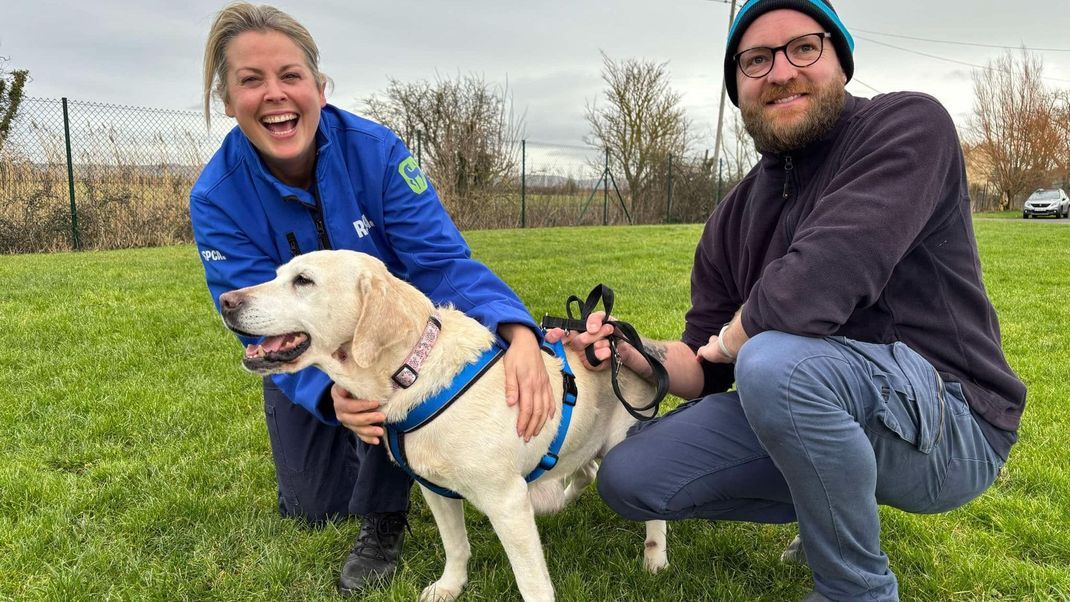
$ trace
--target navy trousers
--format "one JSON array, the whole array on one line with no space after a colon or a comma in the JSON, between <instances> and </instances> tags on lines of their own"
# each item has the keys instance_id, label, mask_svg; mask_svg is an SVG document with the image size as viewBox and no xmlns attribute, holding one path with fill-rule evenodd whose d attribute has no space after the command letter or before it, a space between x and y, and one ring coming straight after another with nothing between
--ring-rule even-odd
<instances>
[{"instance_id":1,"label":"navy trousers","mask_svg":"<svg viewBox=\"0 0 1070 602\"><path fill-rule=\"evenodd\" d=\"M314 523L352 515L363 516L373 512L407 511L412 481L407 474L390 461L384 445L371 446L364 443L345 427L324 424L303 408L291 402L268 377L263 379L264 408L278 484L278 501L280 513L284 516L298 518Z\"/></svg>"},{"instance_id":2,"label":"navy trousers","mask_svg":"<svg viewBox=\"0 0 1070 602\"><path fill-rule=\"evenodd\" d=\"M684 405L654 422L643 424L607 454L598 475L599 493L619 514L634 520L700 518L778 523L797 520L817 591L832 600L898 600L898 582L880 545L879 503L918 513L940 512L957 507L982 493L995 479L1004 462L988 444L957 383L944 383L928 361L901 343L877 345L841 338L810 338L765 331L742 347L735 369L738 391L710 396Z\"/></svg>"}]
</instances>

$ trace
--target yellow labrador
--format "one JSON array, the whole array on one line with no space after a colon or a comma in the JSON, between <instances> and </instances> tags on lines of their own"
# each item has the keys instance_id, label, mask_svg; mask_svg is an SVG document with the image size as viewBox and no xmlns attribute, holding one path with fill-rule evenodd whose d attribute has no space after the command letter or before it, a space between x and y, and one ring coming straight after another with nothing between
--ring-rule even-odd
<instances>
[{"instance_id":1,"label":"yellow labrador","mask_svg":"<svg viewBox=\"0 0 1070 602\"><path fill-rule=\"evenodd\" d=\"M495 338L483 325L451 307L437 307L413 286L392 276L380 260L353 251L321 251L302 255L279 268L275 280L221 296L225 324L241 334L269 337L265 346L252 345L246 350L245 367L257 373L293 372L314 364L358 398L379 400L389 423L400 421L423 400L449 386L454 376L493 345ZM524 479L538 464L554 438L562 414L559 410L527 444L516 433L517 407L505 404L504 370L501 361L467 389L463 396L427 425L405 437L405 451L410 466L421 477L460 494L488 516L508 556L524 600L553 600L554 594L534 518L536 513L555 512L579 496L595 476L598 459L620 440L635 421L615 399L608 371L587 372L578 357L568 350L568 359L575 372L578 397L557 465L529 485ZM454 600L465 586L470 553L461 500L447 498L421 487L442 537L446 555L444 574L421 593L421 600ZM421 337L428 319L437 308L441 323L440 336L425 359L416 382L406 389L393 387L391 379ZM667 566L665 521L649 521L647 527L644 566L653 573ZM633 373L621 370L620 386L627 399L650 399L652 387ZM557 399L561 399L560 360L544 354Z\"/></svg>"}]
</instances>

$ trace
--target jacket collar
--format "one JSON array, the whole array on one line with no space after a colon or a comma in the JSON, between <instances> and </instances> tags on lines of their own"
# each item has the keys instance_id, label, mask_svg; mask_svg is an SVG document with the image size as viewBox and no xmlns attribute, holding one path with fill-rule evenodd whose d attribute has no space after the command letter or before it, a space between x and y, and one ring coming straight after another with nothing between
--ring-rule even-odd
<instances>
[{"instance_id":1,"label":"jacket collar","mask_svg":"<svg viewBox=\"0 0 1070 602\"><path fill-rule=\"evenodd\" d=\"M803 147L782 153L761 152L761 168L766 169L774 168L780 169L787 156L791 156L795 167L823 162L828 153L830 148L844 130L865 99L860 99L850 94L845 92L844 108L834 124L821 138Z\"/></svg>"},{"instance_id":2,"label":"jacket collar","mask_svg":"<svg viewBox=\"0 0 1070 602\"><path fill-rule=\"evenodd\" d=\"M316 199L311 191L283 183L270 172L256 149L245 135L241 134L238 138L242 157L250 166L253 175L273 189L284 199L296 199L303 204L311 207L316 205ZM332 107L328 105L321 112L316 135L317 157L315 167L315 181L321 181L326 168L324 159L332 146L329 126L326 122L333 116L327 109Z\"/></svg>"}]
</instances>

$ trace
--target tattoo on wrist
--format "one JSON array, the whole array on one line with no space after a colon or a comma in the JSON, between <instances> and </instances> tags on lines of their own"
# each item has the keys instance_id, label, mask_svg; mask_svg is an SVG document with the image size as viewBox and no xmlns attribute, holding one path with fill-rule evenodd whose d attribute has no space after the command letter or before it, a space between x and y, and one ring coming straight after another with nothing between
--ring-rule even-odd
<instances>
[{"instance_id":1,"label":"tattoo on wrist","mask_svg":"<svg viewBox=\"0 0 1070 602\"><path fill-rule=\"evenodd\" d=\"M662 343L656 342L648 342L644 344L644 346L649 354L663 364L667 356L667 348Z\"/></svg>"}]
</instances>

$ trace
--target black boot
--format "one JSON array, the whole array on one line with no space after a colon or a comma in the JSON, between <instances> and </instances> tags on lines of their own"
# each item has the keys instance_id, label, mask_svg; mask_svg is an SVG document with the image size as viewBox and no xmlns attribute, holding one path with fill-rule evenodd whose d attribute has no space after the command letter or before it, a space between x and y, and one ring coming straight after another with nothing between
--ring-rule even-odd
<instances>
[{"instance_id":1,"label":"black boot","mask_svg":"<svg viewBox=\"0 0 1070 602\"><path fill-rule=\"evenodd\" d=\"M389 583L397 567L407 524L407 515L403 511L392 513L371 513L364 518L362 526L354 545L342 568L338 583L339 592L345 595L354 593L371 584L385 585Z\"/></svg>"}]
</instances>

